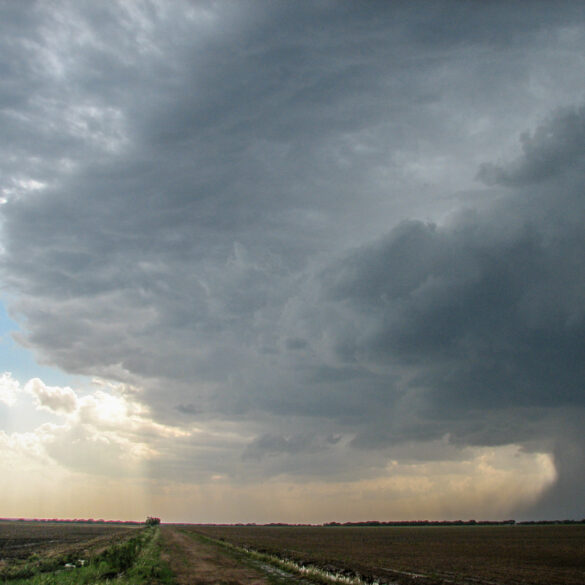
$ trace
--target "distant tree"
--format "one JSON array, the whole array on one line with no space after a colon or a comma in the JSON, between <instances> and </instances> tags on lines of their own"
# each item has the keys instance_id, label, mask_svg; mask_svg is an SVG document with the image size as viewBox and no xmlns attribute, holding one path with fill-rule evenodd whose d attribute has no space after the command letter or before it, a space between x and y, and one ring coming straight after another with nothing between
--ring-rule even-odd
<instances>
[{"instance_id":1,"label":"distant tree","mask_svg":"<svg viewBox=\"0 0 585 585\"><path fill-rule=\"evenodd\" d=\"M146 525L149 526L155 526L160 524L160 519L161 518L148 516L145 522Z\"/></svg>"}]
</instances>

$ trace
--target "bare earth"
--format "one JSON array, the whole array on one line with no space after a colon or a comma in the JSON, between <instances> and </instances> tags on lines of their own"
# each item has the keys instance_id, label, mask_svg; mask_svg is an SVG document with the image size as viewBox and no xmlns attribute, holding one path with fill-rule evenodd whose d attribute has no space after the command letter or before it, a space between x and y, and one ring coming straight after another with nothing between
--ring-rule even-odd
<instances>
[{"instance_id":1,"label":"bare earth","mask_svg":"<svg viewBox=\"0 0 585 585\"><path fill-rule=\"evenodd\" d=\"M163 526L161 530L164 554L176 578L178 585L269 585L269 581L262 573L244 565L224 553L216 546L205 544L181 532L180 528L169 526Z\"/></svg>"},{"instance_id":2,"label":"bare earth","mask_svg":"<svg viewBox=\"0 0 585 585\"><path fill-rule=\"evenodd\" d=\"M22 522L0 521L0 565L4 560L27 559L33 553L39 556L53 556L67 552L80 551L79 555L85 549L105 548L118 541L129 537L140 527L102 523L68 523L36 522L32 521Z\"/></svg>"},{"instance_id":3,"label":"bare earth","mask_svg":"<svg viewBox=\"0 0 585 585\"><path fill-rule=\"evenodd\" d=\"M429 584L434 583L460 583L494 585L585 585L585 524L569 525L451 526L344 527L294 526L194 526L185 528L237 545L278 555L284 555L304 565L313 565L338 572L357 572L371 581Z\"/></svg>"}]
</instances>

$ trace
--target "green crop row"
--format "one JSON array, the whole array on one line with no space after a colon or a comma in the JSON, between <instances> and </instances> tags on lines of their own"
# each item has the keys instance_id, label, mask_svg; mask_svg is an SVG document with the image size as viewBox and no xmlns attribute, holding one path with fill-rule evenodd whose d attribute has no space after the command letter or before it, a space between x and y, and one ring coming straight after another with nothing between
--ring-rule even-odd
<instances>
[{"instance_id":1,"label":"green crop row","mask_svg":"<svg viewBox=\"0 0 585 585\"><path fill-rule=\"evenodd\" d=\"M100 582L106 584L114 581L118 585L172 585L174 580L168 565L160 559L160 530L156 526L143 529L135 536L121 543L115 544L87 559L72 559L67 555L54 559L39 559L18 568L11 572L3 572L0 581L7 585L87 585Z\"/></svg>"}]
</instances>

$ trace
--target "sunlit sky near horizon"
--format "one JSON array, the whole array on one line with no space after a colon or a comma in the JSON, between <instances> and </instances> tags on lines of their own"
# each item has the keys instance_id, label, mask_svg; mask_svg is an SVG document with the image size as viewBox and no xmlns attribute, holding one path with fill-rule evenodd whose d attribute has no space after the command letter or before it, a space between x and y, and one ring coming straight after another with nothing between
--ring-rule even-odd
<instances>
[{"instance_id":1,"label":"sunlit sky near horizon","mask_svg":"<svg viewBox=\"0 0 585 585\"><path fill-rule=\"evenodd\" d=\"M582 519L585 482L585 196L585 4L579 2L331 1L48 0L0 3L0 517L141 519L151 514L169 522L308 522L429 519Z\"/></svg>"}]
</instances>

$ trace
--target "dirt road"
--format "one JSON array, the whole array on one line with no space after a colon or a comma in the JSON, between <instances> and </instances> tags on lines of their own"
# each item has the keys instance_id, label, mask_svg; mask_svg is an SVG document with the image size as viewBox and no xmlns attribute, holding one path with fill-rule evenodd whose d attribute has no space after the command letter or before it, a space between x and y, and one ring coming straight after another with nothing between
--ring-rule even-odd
<instances>
[{"instance_id":1,"label":"dirt road","mask_svg":"<svg viewBox=\"0 0 585 585\"><path fill-rule=\"evenodd\" d=\"M266 575L259 571L247 566L223 551L217 546L205 543L185 534L177 527L163 526L161 530L164 554L177 580L178 585L270 585Z\"/></svg>"}]
</instances>

